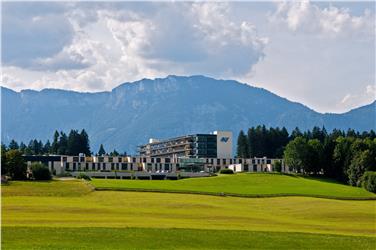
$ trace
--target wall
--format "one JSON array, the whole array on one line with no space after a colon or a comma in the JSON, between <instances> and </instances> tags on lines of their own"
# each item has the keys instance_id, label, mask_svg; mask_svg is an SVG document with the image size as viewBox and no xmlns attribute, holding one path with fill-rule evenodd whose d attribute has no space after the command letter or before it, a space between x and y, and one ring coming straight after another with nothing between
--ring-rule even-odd
<instances>
[{"instance_id":1,"label":"wall","mask_svg":"<svg viewBox=\"0 0 376 250\"><path fill-rule=\"evenodd\" d=\"M232 132L228 131L214 131L214 135L215 133L217 136L217 158L232 158L233 154L232 153L232 143L233 139L232 136Z\"/></svg>"}]
</instances>

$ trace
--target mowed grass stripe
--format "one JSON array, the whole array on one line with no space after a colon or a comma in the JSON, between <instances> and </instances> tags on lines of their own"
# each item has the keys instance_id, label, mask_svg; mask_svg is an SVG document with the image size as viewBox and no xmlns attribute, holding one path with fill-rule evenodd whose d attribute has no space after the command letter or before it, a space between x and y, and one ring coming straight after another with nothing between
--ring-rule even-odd
<instances>
[{"instance_id":1,"label":"mowed grass stripe","mask_svg":"<svg viewBox=\"0 0 376 250\"><path fill-rule=\"evenodd\" d=\"M80 180L73 180L61 181L63 180L40 181L12 181L7 184L1 184L1 193L2 197L6 197L11 196L11 197L18 196L42 196L65 197L73 197L82 196L92 192L94 188L86 183Z\"/></svg>"},{"instance_id":2,"label":"mowed grass stripe","mask_svg":"<svg viewBox=\"0 0 376 250\"><path fill-rule=\"evenodd\" d=\"M344 199L354 199L359 200L376 199L376 195L361 188L341 184L325 179L305 178L297 176L262 173L260 174L247 174L221 175L216 177L202 178L195 178L176 180L134 180L94 179L90 182L97 190L138 191L160 192L183 193L214 195L228 195L242 197L264 197L287 196L303 196L323 198Z\"/></svg>"},{"instance_id":3,"label":"mowed grass stripe","mask_svg":"<svg viewBox=\"0 0 376 250\"><path fill-rule=\"evenodd\" d=\"M91 249L208 249L374 249L376 242L376 238L372 237L362 237L331 235L277 232L262 232L231 230L203 230L181 229L143 228L59 228L34 227L2 227L2 245L3 249Z\"/></svg>"},{"instance_id":4,"label":"mowed grass stripe","mask_svg":"<svg viewBox=\"0 0 376 250\"><path fill-rule=\"evenodd\" d=\"M248 199L233 197L221 197L200 195L155 193L103 191L99 193L95 191L83 196L71 197L35 196L7 196L2 198L2 226L69 227L119 227L167 228L210 229L262 231L297 232L372 236L376 234L375 223L375 201L352 201L336 200L302 197L284 197L265 199Z\"/></svg>"}]
</instances>

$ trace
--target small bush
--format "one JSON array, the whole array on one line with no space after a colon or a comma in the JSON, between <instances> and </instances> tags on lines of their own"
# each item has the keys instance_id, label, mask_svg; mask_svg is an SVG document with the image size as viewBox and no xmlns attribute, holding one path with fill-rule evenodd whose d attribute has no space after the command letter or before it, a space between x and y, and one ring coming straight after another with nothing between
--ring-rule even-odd
<instances>
[{"instance_id":1,"label":"small bush","mask_svg":"<svg viewBox=\"0 0 376 250\"><path fill-rule=\"evenodd\" d=\"M89 176L83 173L79 173L76 178L79 179L84 179L90 181L91 179Z\"/></svg>"},{"instance_id":2,"label":"small bush","mask_svg":"<svg viewBox=\"0 0 376 250\"><path fill-rule=\"evenodd\" d=\"M362 186L367 190L371 192L376 193L376 172L372 171L368 171L366 172L365 172L362 178Z\"/></svg>"},{"instance_id":3,"label":"small bush","mask_svg":"<svg viewBox=\"0 0 376 250\"><path fill-rule=\"evenodd\" d=\"M220 169L220 174L234 174L234 171L230 169L222 169L221 171Z\"/></svg>"},{"instance_id":4,"label":"small bush","mask_svg":"<svg viewBox=\"0 0 376 250\"><path fill-rule=\"evenodd\" d=\"M49 168L44 165L40 163L32 163L31 167L32 175L35 180L51 180L52 177Z\"/></svg>"}]
</instances>

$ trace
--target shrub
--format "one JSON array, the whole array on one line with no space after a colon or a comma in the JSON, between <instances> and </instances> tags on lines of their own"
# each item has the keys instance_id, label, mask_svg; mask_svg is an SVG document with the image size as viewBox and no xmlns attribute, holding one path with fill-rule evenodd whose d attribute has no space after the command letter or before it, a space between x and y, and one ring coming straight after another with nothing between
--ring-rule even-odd
<instances>
[{"instance_id":1,"label":"shrub","mask_svg":"<svg viewBox=\"0 0 376 250\"><path fill-rule=\"evenodd\" d=\"M82 179L90 181L91 179L89 176L84 173L79 173L76 178L78 179Z\"/></svg>"},{"instance_id":2,"label":"shrub","mask_svg":"<svg viewBox=\"0 0 376 250\"><path fill-rule=\"evenodd\" d=\"M362 177L362 186L367 190L371 192L376 193L376 172L372 171L367 171Z\"/></svg>"},{"instance_id":3,"label":"shrub","mask_svg":"<svg viewBox=\"0 0 376 250\"><path fill-rule=\"evenodd\" d=\"M230 169L222 169L221 171L220 169L220 174L234 174L234 171Z\"/></svg>"},{"instance_id":4,"label":"shrub","mask_svg":"<svg viewBox=\"0 0 376 250\"><path fill-rule=\"evenodd\" d=\"M40 163L32 163L31 167L32 173L33 178L36 180L50 180L52 177L50 172L48 168L44 165Z\"/></svg>"}]
</instances>

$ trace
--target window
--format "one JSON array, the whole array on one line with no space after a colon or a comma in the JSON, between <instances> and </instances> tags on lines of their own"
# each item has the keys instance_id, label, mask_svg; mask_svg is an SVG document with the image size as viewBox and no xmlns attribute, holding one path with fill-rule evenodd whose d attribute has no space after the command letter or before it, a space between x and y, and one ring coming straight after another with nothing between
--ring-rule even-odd
<instances>
[{"instance_id":1,"label":"window","mask_svg":"<svg viewBox=\"0 0 376 250\"><path fill-rule=\"evenodd\" d=\"M156 158L156 162L159 163L161 162L161 159L160 158Z\"/></svg>"},{"instance_id":2,"label":"window","mask_svg":"<svg viewBox=\"0 0 376 250\"><path fill-rule=\"evenodd\" d=\"M266 163L269 164L271 164L271 160L269 159L267 159Z\"/></svg>"},{"instance_id":3,"label":"window","mask_svg":"<svg viewBox=\"0 0 376 250\"><path fill-rule=\"evenodd\" d=\"M151 158L151 163L154 163L154 158Z\"/></svg>"},{"instance_id":4,"label":"window","mask_svg":"<svg viewBox=\"0 0 376 250\"><path fill-rule=\"evenodd\" d=\"M238 159L238 161L241 165L242 162L242 159Z\"/></svg>"},{"instance_id":5,"label":"window","mask_svg":"<svg viewBox=\"0 0 376 250\"><path fill-rule=\"evenodd\" d=\"M76 164L77 163L73 162L73 171L76 171Z\"/></svg>"},{"instance_id":6,"label":"window","mask_svg":"<svg viewBox=\"0 0 376 250\"><path fill-rule=\"evenodd\" d=\"M170 163L170 158L165 158L165 163Z\"/></svg>"},{"instance_id":7,"label":"window","mask_svg":"<svg viewBox=\"0 0 376 250\"><path fill-rule=\"evenodd\" d=\"M220 159L217 159L217 165L220 165Z\"/></svg>"},{"instance_id":8,"label":"window","mask_svg":"<svg viewBox=\"0 0 376 250\"><path fill-rule=\"evenodd\" d=\"M84 164L86 165L85 168L85 170L88 170L89 166L89 163Z\"/></svg>"},{"instance_id":9,"label":"window","mask_svg":"<svg viewBox=\"0 0 376 250\"><path fill-rule=\"evenodd\" d=\"M122 158L120 157L118 157L118 162L121 163L122 162Z\"/></svg>"},{"instance_id":10,"label":"window","mask_svg":"<svg viewBox=\"0 0 376 250\"><path fill-rule=\"evenodd\" d=\"M164 169L165 171L169 171L169 165L171 164L164 164Z\"/></svg>"},{"instance_id":11,"label":"window","mask_svg":"<svg viewBox=\"0 0 376 250\"><path fill-rule=\"evenodd\" d=\"M257 172L257 165L253 165L253 171L256 172Z\"/></svg>"},{"instance_id":12,"label":"window","mask_svg":"<svg viewBox=\"0 0 376 250\"><path fill-rule=\"evenodd\" d=\"M113 162L113 157L109 157L108 160L109 162Z\"/></svg>"},{"instance_id":13,"label":"window","mask_svg":"<svg viewBox=\"0 0 376 250\"><path fill-rule=\"evenodd\" d=\"M142 158L142 162L145 163L146 163L146 158Z\"/></svg>"},{"instance_id":14,"label":"window","mask_svg":"<svg viewBox=\"0 0 376 250\"><path fill-rule=\"evenodd\" d=\"M76 162L80 161L79 160L79 157L73 157L73 161Z\"/></svg>"},{"instance_id":15,"label":"window","mask_svg":"<svg viewBox=\"0 0 376 250\"><path fill-rule=\"evenodd\" d=\"M68 172L69 170L69 163L67 161L65 164L65 168Z\"/></svg>"},{"instance_id":16,"label":"window","mask_svg":"<svg viewBox=\"0 0 376 250\"><path fill-rule=\"evenodd\" d=\"M128 166L127 167L127 163L123 163L121 164L122 170L127 170Z\"/></svg>"},{"instance_id":17,"label":"window","mask_svg":"<svg viewBox=\"0 0 376 250\"><path fill-rule=\"evenodd\" d=\"M104 157L98 157L98 161L102 163L104 161Z\"/></svg>"},{"instance_id":18,"label":"window","mask_svg":"<svg viewBox=\"0 0 376 250\"><path fill-rule=\"evenodd\" d=\"M222 159L223 165L226 165L226 159Z\"/></svg>"},{"instance_id":19,"label":"window","mask_svg":"<svg viewBox=\"0 0 376 250\"><path fill-rule=\"evenodd\" d=\"M136 158L134 156L132 159L132 163L136 163Z\"/></svg>"},{"instance_id":20,"label":"window","mask_svg":"<svg viewBox=\"0 0 376 250\"><path fill-rule=\"evenodd\" d=\"M111 170L114 170L114 163L111 163Z\"/></svg>"},{"instance_id":21,"label":"window","mask_svg":"<svg viewBox=\"0 0 376 250\"><path fill-rule=\"evenodd\" d=\"M80 157L80 162L85 162L85 157Z\"/></svg>"}]
</instances>

